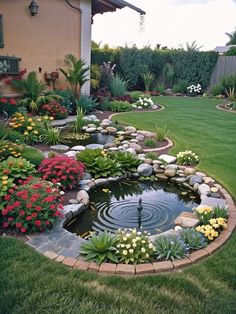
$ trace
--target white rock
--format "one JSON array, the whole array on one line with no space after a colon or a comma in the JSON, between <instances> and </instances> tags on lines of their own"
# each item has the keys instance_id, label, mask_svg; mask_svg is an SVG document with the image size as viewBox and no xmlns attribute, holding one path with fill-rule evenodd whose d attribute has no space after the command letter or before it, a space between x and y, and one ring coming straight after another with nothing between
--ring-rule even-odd
<instances>
[{"instance_id":1,"label":"white rock","mask_svg":"<svg viewBox=\"0 0 236 314\"><path fill-rule=\"evenodd\" d=\"M159 159L161 159L165 161L165 162L169 164L177 162L176 161L176 157L171 155L165 154L163 154L159 156Z\"/></svg>"},{"instance_id":2,"label":"white rock","mask_svg":"<svg viewBox=\"0 0 236 314\"><path fill-rule=\"evenodd\" d=\"M74 146L70 149L76 151L81 151L85 150L85 146L79 145L75 146Z\"/></svg>"}]
</instances>

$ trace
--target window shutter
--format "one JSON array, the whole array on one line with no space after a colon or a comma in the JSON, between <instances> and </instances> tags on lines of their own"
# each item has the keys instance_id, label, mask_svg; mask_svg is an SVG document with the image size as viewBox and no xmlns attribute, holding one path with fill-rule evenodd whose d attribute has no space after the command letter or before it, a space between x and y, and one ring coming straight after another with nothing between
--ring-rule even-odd
<instances>
[{"instance_id":1,"label":"window shutter","mask_svg":"<svg viewBox=\"0 0 236 314\"><path fill-rule=\"evenodd\" d=\"M1 13L0 16L0 48L3 48L4 47L3 34L3 17Z\"/></svg>"}]
</instances>

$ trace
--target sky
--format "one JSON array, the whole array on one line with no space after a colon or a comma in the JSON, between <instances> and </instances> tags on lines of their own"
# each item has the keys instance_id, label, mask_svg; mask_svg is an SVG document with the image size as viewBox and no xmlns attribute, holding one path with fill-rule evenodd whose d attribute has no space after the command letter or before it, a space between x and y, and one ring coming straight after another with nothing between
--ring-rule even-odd
<instances>
[{"instance_id":1,"label":"sky","mask_svg":"<svg viewBox=\"0 0 236 314\"><path fill-rule=\"evenodd\" d=\"M146 14L141 22L140 14L128 8L125 8L112 13L99 14L95 15L92 30L92 39L98 43L107 44L112 47L136 44L139 47L148 46L154 47L158 44L172 48L186 47L186 43L191 43L196 40L197 47L202 46L201 50L212 50L217 46L223 46L227 43L228 38L225 34L226 32L230 33L234 31L236 26L236 0L126 0L130 3L140 8L146 12Z\"/></svg>"}]
</instances>

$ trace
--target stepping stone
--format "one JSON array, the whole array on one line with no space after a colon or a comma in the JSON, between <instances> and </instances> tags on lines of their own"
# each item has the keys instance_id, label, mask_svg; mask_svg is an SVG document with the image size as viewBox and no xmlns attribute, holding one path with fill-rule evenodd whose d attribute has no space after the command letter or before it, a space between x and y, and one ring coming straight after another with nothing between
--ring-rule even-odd
<instances>
[{"instance_id":1,"label":"stepping stone","mask_svg":"<svg viewBox=\"0 0 236 314\"><path fill-rule=\"evenodd\" d=\"M70 149L70 147L66 145L52 145L54 146L50 146L50 148L55 150L66 151Z\"/></svg>"},{"instance_id":2,"label":"stepping stone","mask_svg":"<svg viewBox=\"0 0 236 314\"><path fill-rule=\"evenodd\" d=\"M159 160L160 159L169 164L177 162L176 161L176 157L171 155L165 154L163 154L159 156Z\"/></svg>"},{"instance_id":3,"label":"stepping stone","mask_svg":"<svg viewBox=\"0 0 236 314\"><path fill-rule=\"evenodd\" d=\"M64 248L64 247L60 249L57 253L58 255L62 255L66 257L75 258L77 258L79 254L77 253L79 252L76 252L70 249L66 248Z\"/></svg>"},{"instance_id":4,"label":"stepping stone","mask_svg":"<svg viewBox=\"0 0 236 314\"><path fill-rule=\"evenodd\" d=\"M85 150L85 146L79 145L75 146L74 146L70 149L76 151L81 151Z\"/></svg>"},{"instance_id":5,"label":"stepping stone","mask_svg":"<svg viewBox=\"0 0 236 314\"><path fill-rule=\"evenodd\" d=\"M99 149L97 148L102 149L103 149L104 145L100 144L90 144L86 145L86 148L93 149Z\"/></svg>"}]
</instances>

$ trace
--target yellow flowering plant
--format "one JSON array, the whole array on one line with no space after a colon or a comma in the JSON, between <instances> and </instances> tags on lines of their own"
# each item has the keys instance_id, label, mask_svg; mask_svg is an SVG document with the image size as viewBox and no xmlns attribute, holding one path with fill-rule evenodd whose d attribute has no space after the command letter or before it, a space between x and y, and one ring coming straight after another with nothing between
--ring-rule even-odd
<instances>
[{"instance_id":1,"label":"yellow flowering plant","mask_svg":"<svg viewBox=\"0 0 236 314\"><path fill-rule=\"evenodd\" d=\"M23 146L19 144L15 143L13 143L7 140L1 139L0 142L0 161L2 161L6 159L10 156L15 157L20 157L23 149Z\"/></svg>"},{"instance_id":2,"label":"yellow flowering plant","mask_svg":"<svg viewBox=\"0 0 236 314\"><path fill-rule=\"evenodd\" d=\"M218 237L219 233L218 231L214 229L214 227L208 224L209 225L205 225L197 226L195 229L195 230L203 234L207 239L211 241Z\"/></svg>"},{"instance_id":3,"label":"yellow flowering plant","mask_svg":"<svg viewBox=\"0 0 236 314\"><path fill-rule=\"evenodd\" d=\"M41 130L45 128L48 124L49 126L50 122L55 118L47 116L39 117L33 117L26 114L23 114L19 112L17 112L12 118L9 123L9 126L21 133L25 136L25 141L28 143L35 143L40 142L40 140Z\"/></svg>"},{"instance_id":4,"label":"yellow flowering plant","mask_svg":"<svg viewBox=\"0 0 236 314\"><path fill-rule=\"evenodd\" d=\"M213 207L209 206L201 205L194 209L195 214L199 220L203 225L207 225L208 224L210 219L213 218L214 212Z\"/></svg>"}]
</instances>

